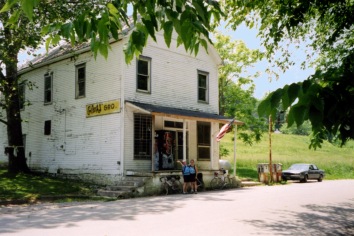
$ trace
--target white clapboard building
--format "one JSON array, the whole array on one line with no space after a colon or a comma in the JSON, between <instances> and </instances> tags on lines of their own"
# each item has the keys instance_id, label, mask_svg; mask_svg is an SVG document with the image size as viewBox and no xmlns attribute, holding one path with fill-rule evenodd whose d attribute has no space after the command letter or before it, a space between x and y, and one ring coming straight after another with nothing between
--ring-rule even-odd
<instances>
[{"instance_id":1,"label":"white clapboard building","mask_svg":"<svg viewBox=\"0 0 354 236\"><path fill-rule=\"evenodd\" d=\"M89 47L83 46L74 49L64 46L58 47L46 55L32 61L32 65L22 68L19 73L22 80L31 81L35 85L32 91L26 87L23 91L25 100L30 102L31 106L23 106L22 113L26 156L29 168L35 171L78 176L83 179L93 180L102 183L118 179L123 176L146 173L160 174L182 169L176 160L195 159L200 170L215 170L219 168L219 145L215 138L219 131L220 125L230 121L218 113L218 66L222 62L214 48L210 45L207 53L202 47L197 56L187 53L183 47L176 47L177 41L173 40L169 49L164 42L162 34L157 34L157 42L150 40L140 57L133 60L128 66L125 62L123 48L127 41L127 36L112 43L107 60L100 55L95 59ZM0 144L7 145L5 125L1 124ZM6 159L4 152L0 152L2 159Z\"/></svg>"}]
</instances>

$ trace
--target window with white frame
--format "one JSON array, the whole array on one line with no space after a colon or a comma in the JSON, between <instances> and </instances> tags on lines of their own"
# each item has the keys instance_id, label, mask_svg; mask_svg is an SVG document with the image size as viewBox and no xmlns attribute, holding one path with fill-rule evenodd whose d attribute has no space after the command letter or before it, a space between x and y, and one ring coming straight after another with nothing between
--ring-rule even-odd
<instances>
[{"instance_id":1,"label":"window with white frame","mask_svg":"<svg viewBox=\"0 0 354 236\"><path fill-rule=\"evenodd\" d=\"M75 94L75 98L82 98L86 96L86 64L76 65L76 77Z\"/></svg>"},{"instance_id":2,"label":"window with white frame","mask_svg":"<svg viewBox=\"0 0 354 236\"><path fill-rule=\"evenodd\" d=\"M198 160L210 160L211 146L211 124L208 122L197 122L197 156Z\"/></svg>"},{"instance_id":3,"label":"window with white frame","mask_svg":"<svg viewBox=\"0 0 354 236\"><path fill-rule=\"evenodd\" d=\"M151 58L145 57L140 56L138 60L137 61L137 91L146 92L150 92L151 84Z\"/></svg>"},{"instance_id":4,"label":"window with white frame","mask_svg":"<svg viewBox=\"0 0 354 236\"><path fill-rule=\"evenodd\" d=\"M151 160L152 150L152 136L151 132L152 124L152 117L149 115L138 114L134 114L134 159L147 160Z\"/></svg>"},{"instance_id":5,"label":"window with white frame","mask_svg":"<svg viewBox=\"0 0 354 236\"><path fill-rule=\"evenodd\" d=\"M209 93L208 89L209 83L209 73L201 71L198 71L198 100L199 102L203 102L207 103L209 98Z\"/></svg>"},{"instance_id":6,"label":"window with white frame","mask_svg":"<svg viewBox=\"0 0 354 236\"><path fill-rule=\"evenodd\" d=\"M45 104L49 104L52 103L53 95L52 90L53 92L53 75L52 73L48 73L44 75L44 102Z\"/></svg>"}]
</instances>

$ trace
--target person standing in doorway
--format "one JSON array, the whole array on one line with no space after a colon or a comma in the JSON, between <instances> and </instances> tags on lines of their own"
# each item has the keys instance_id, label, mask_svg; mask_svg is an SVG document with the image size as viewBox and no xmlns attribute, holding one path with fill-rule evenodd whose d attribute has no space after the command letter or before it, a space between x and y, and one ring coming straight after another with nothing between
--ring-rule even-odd
<instances>
[{"instance_id":1,"label":"person standing in doorway","mask_svg":"<svg viewBox=\"0 0 354 236\"><path fill-rule=\"evenodd\" d=\"M178 160L179 164L180 162L182 166L182 172L184 181L183 184L183 194L186 194L189 186L190 184L190 169L189 165L187 165L185 160L182 161Z\"/></svg>"},{"instance_id":2,"label":"person standing in doorway","mask_svg":"<svg viewBox=\"0 0 354 236\"><path fill-rule=\"evenodd\" d=\"M193 193L197 194L197 182L196 177L198 172L197 167L195 164L195 162L192 158L190 161L190 164L187 166L189 166L190 178L191 189L191 193Z\"/></svg>"}]
</instances>

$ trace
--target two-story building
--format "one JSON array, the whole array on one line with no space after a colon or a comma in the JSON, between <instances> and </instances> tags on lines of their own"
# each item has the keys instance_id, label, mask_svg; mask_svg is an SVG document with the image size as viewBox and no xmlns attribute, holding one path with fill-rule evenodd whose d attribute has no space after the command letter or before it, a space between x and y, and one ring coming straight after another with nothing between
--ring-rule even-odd
<instances>
[{"instance_id":1,"label":"two-story building","mask_svg":"<svg viewBox=\"0 0 354 236\"><path fill-rule=\"evenodd\" d=\"M144 172L161 173L181 169L176 160L195 159L201 172L219 169L219 146L215 138L219 131L220 125L229 121L226 117L218 115L218 66L222 62L214 48L210 45L207 53L202 47L197 56L191 55L182 47L178 47L175 38L168 49L161 34L156 34L157 42L150 40L140 57L133 60L128 66L125 62L123 48L127 41L127 36L112 43L107 60L100 55L95 59L88 45L73 50L67 46L57 47L48 54L33 61L31 65L20 70L21 79L31 81L35 85L33 90L23 89L24 97L32 105L23 107L22 113L26 155L29 169L57 174L75 175L83 179L104 183L117 180L123 176ZM6 130L3 125L0 143L6 146Z\"/></svg>"}]
</instances>

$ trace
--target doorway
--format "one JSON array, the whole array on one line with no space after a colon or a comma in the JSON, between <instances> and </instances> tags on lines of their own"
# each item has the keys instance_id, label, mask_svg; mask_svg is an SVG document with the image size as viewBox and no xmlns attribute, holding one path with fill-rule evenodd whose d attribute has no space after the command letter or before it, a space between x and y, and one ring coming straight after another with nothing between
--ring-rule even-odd
<instances>
[{"instance_id":1,"label":"doorway","mask_svg":"<svg viewBox=\"0 0 354 236\"><path fill-rule=\"evenodd\" d=\"M177 163L177 160L181 160L185 158L183 158L183 132L174 130L157 130L155 135L156 139L155 140L157 149L158 157L158 170L174 170L180 168ZM187 134L187 141L186 143L188 151L188 131Z\"/></svg>"}]
</instances>

